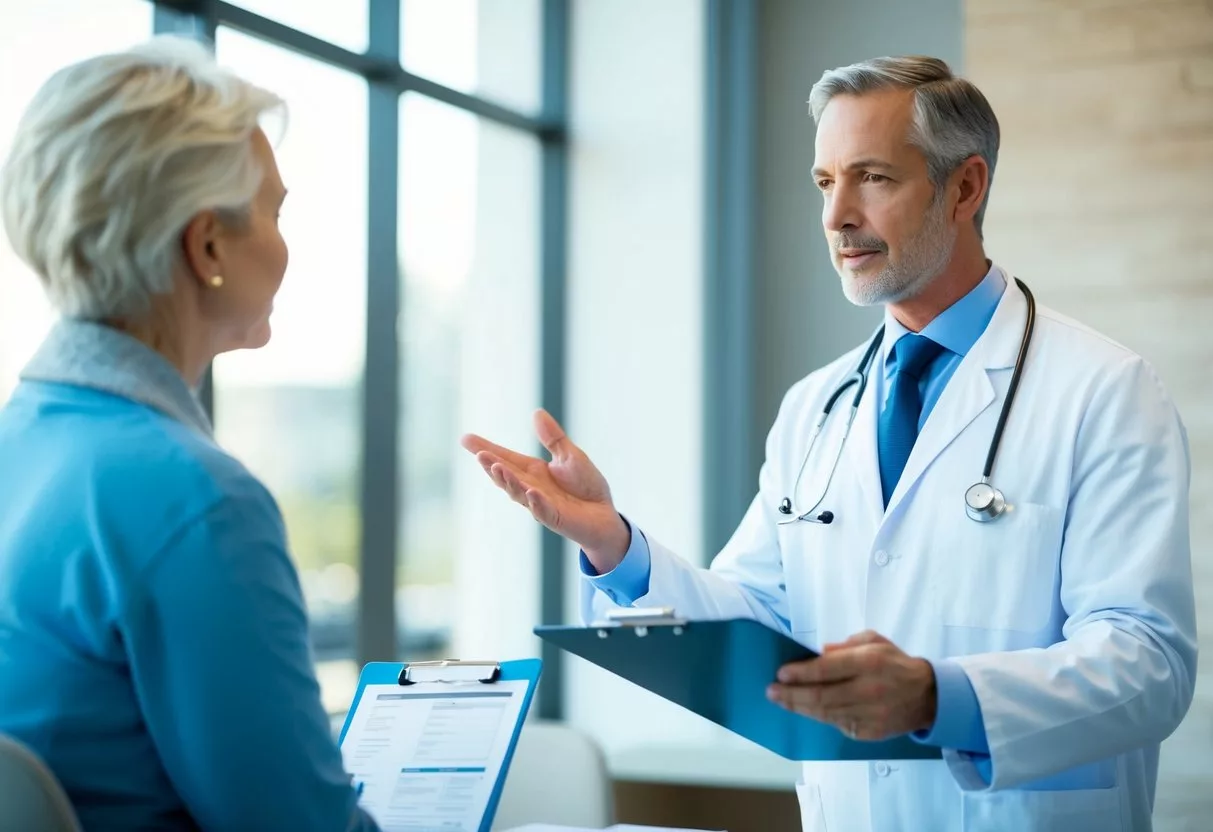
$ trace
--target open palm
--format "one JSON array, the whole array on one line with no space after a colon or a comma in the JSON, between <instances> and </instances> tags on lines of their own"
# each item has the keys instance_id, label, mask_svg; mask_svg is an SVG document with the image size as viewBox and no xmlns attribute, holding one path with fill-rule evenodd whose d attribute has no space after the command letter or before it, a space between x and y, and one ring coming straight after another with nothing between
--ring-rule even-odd
<instances>
[{"instance_id":1,"label":"open palm","mask_svg":"<svg viewBox=\"0 0 1213 832\"><path fill-rule=\"evenodd\" d=\"M465 435L460 443L471 452L496 485L503 490L517 503L527 508L535 519L553 531L577 543L601 573L615 567L626 551L630 537L629 529L614 507L607 481L585 453L568 438L558 423L545 410L536 412L534 422L537 436L551 455L551 461L547 461L513 451L474 434Z\"/></svg>"}]
</instances>

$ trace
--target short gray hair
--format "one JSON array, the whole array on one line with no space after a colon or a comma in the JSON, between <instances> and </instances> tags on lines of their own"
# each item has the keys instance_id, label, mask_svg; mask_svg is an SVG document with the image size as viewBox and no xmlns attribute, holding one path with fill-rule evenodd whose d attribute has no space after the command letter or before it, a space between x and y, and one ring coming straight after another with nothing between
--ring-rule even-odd
<instances>
[{"instance_id":1,"label":"short gray hair","mask_svg":"<svg viewBox=\"0 0 1213 832\"><path fill-rule=\"evenodd\" d=\"M997 160L1000 137L998 121L987 99L973 83L954 75L947 63L939 59L922 56L876 58L825 72L812 89L809 102L813 119L818 122L830 99L843 94L858 95L887 89L909 89L914 91L915 107L913 133L909 140L925 155L931 180L938 189L963 161L977 154L987 163L991 185ZM975 217L976 230L981 234L989 190Z\"/></svg>"},{"instance_id":2,"label":"short gray hair","mask_svg":"<svg viewBox=\"0 0 1213 832\"><path fill-rule=\"evenodd\" d=\"M198 211L216 210L227 223L244 222L264 174L255 159L251 139L265 113L284 110L283 100L218 66L203 43L164 35L123 52L94 57L59 70L40 88L20 120L9 156L0 170L0 212L13 249L38 274L53 305L64 316L89 319L137 318L147 312L153 295L171 293L175 273L182 262L181 233Z\"/></svg>"}]
</instances>

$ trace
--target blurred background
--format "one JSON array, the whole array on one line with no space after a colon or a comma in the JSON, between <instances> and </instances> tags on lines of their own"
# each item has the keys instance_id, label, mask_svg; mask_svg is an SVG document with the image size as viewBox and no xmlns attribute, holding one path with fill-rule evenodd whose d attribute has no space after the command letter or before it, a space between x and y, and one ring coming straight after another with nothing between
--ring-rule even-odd
<instances>
[{"instance_id":1,"label":"blurred background","mask_svg":"<svg viewBox=\"0 0 1213 832\"><path fill-rule=\"evenodd\" d=\"M172 0L0 0L0 156L34 90L60 65L172 30L208 39L223 62L286 98L290 112L277 152L290 195L281 222L292 256L267 349L220 357L203 392L221 442L267 482L282 506L307 599L326 706L340 718L365 660L545 656L538 716L575 725L603 745L625 819L695 824L747 813L732 829L793 825L795 767L588 666L544 649L530 628L576 617L575 556L499 495L457 441L468 430L534 453L530 412L547 406L607 474L620 509L688 559L707 564L752 497L765 434L787 386L864 338L877 314L847 305L827 256L811 174L814 128L806 106L810 88L825 69L875 55L921 53L942 57L981 86L996 110L1004 135L985 228L989 255L1031 284L1042 301L1103 331L1153 361L1180 407L1192 440L1193 561L1202 624L1213 614L1213 514L1199 510L1213 489L1213 4L1205 0L821 0ZM1155 828L1205 830L1213 807L1213 672L1205 661L1187 721L1164 746ZM38 284L0 240L0 403L52 320Z\"/></svg>"}]
</instances>

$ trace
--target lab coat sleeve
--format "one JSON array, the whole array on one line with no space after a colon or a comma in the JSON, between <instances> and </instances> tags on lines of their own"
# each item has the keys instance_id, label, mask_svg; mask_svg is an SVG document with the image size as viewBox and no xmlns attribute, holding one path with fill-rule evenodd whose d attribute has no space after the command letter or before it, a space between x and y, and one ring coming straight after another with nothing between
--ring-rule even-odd
<instances>
[{"instance_id":1,"label":"lab coat sleeve","mask_svg":"<svg viewBox=\"0 0 1213 832\"><path fill-rule=\"evenodd\" d=\"M971 680L983 713L992 765L987 785L970 755L946 750L945 756L961 788L971 790L1010 788L1164 740L1179 725L1193 698L1197 649L1189 538L1190 465L1186 433L1174 408L1149 365L1133 356L1112 371L1092 395L1077 436L1060 567L1060 601L1065 613L1062 641L1047 648L957 657Z\"/></svg>"},{"instance_id":2,"label":"lab coat sleeve","mask_svg":"<svg viewBox=\"0 0 1213 832\"><path fill-rule=\"evenodd\" d=\"M633 534L644 534L649 550L649 577L647 593L635 599L631 606L642 607L671 606L680 616L699 619L752 618L789 635L791 629L781 552L776 528L779 477L777 471L787 419L795 409L803 382L788 393L767 439L766 458L759 475L759 490L729 542L707 569L692 565L633 524ZM606 611L617 605L608 594L583 577L581 584L581 616L586 624L605 617Z\"/></svg>"}]
</instances>

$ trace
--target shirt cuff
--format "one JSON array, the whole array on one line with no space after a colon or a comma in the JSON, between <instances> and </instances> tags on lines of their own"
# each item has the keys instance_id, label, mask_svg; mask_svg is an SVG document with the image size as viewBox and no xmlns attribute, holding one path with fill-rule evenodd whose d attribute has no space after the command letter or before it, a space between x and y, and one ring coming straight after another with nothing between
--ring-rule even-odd
<instances>
[{"instance_id":1,"label":"shirt cuff","mask_svg":"<svg viewBox=\"0 0 1213 832\"><path fill-rule=\"evenodd\" d=\"M937 710L935 723L930 730L913 732L910 737L923 744L984 755L989 755L988 741L978 699L969 678L960 664L947 660L930 662L935 673L937 696Z\"/></svg>"},{"instance_id":2,"label":"shirt cuff","mask_svg":"<svg viewBox=\"0 0 1213 832\"><path fill-rule=\"evenodd\" d=\"M580 554L580 564L583 577L593 586L608 596L615 605L629 606L648 593L651 570L651 555L647 540L642 531L623 518L631 533L629 548L621 562L608 573L599 575L582 550Z\"/></svg>"}]
</instances>

